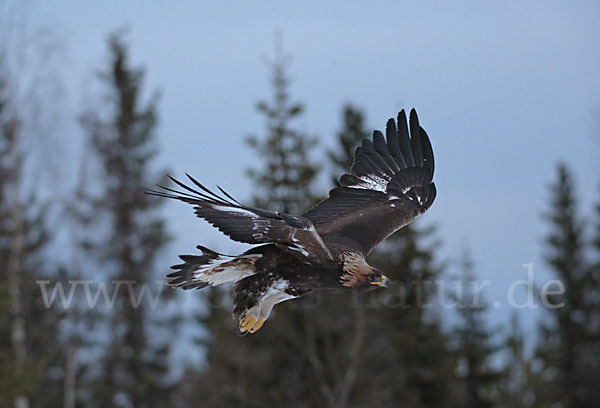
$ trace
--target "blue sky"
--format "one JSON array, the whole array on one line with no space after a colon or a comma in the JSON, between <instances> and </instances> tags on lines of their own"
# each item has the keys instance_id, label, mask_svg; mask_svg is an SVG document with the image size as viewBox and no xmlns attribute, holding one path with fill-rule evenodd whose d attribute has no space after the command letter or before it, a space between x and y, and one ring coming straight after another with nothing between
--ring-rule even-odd
<instances>
[{"instance_id":1,"label":"blue sky","mask_svg":"<svg viewBox=\"0 0 600 408\"><path fill-rule=\"evenodd\" d=\"M466 244L471 249L479 278L492 280L492 286L484 292L486 299L503 301L503 306L491 313L494 322L507 319L506 290L512 281L526 277L525 263L533 262L536 281L549 279L540 244L546 230L540 215L545 208L548 184L554 179L556 161L565 160L574 171L585 207L600 198L600 79L600 4L596 1L563 2L555 1L453 2L361 1L243 2L56 1L35 3L34 13L56 28L63 41L68 65L62 73L67 93L67 118L62 135L67 145L82 139L74 117L94 94L89 82L106 61L106 34L126 24L134 63L147 67L146 88L161 90L159 138L161 151L158 161L179 177L186 171L210 186L218 183L239 199L247 199L253 192L244 172L257 158L243 143L244 136L262 131L263 121L254 108L257 99L269 96L267 71L261 57L273 54L275 31L281 31L285 47L292 55L293 97L306 104L306 113L299 126L320 138L320 153L334 145L343 102L351 101L366 110L369 127L381 129L399 109L415 107L432 141L436 159L437 200L421 222L438 224L443 247L440 253L447 259L456 257ZM189 252L199 243L227 253L244 249L193 217L192 210L177 202L165 206L175 238L165 262L173 262L177 253ZM536 312L521 311L526 322L532 322ZM328 179L323 177L320 187L325 193Z\"/></svg>"}]
</instances>

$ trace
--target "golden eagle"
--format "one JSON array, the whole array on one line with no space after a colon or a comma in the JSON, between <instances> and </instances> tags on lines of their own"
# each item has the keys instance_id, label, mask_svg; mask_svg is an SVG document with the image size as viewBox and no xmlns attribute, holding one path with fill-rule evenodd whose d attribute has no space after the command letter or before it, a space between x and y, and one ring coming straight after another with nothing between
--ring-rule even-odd
<instances>
[{"instance_id":1,"label":"golden eagle","mask_svg":"<svg viewBox=\"0 0 600 408\"><path fill-rule=\"evenodd\" d=\"M254 208L243 205L219 187L222 196L211 191L187 174L194 188L170 178L182 191L160 186L164 191L149 191L150 194L181 200L194 206L195 214L209 222L233 240L250 244L261 244L237 256L223 255L198 245L201 255L180 255L183 263L170 267L176 271L167 276L169 286L195 290L234 281L234 317L238 322L237 332L240 336L257 331L268 317L275 304L304 295L318 289L335 289L360 290L389 285L389 279L378 270L367 264L365 258L382 240L413 221L431 206L436 196L436 188L432 181L434 170L434 156L428 135L419 124L417 114L413 108L408 124L403 110L398 115L397 124L392 118L387 122L386 137L379 131L374 132L372 139L364 139L361 146L356 149L350 173L342 175L339 181L340 186L331 190L328 197L300 216Z\"/></svg>"}]
</instances>

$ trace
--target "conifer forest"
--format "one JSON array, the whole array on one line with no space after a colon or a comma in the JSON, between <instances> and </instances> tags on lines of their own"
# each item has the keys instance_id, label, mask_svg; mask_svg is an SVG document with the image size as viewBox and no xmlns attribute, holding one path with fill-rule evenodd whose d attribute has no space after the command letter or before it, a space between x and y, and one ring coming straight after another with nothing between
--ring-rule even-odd
<instances>
[{"instance_id":1,"label":"conifer forest","mask_svg":"<svg viewBox=\"0 0 600 408\"><path fill-rule=\"evenodd\" d=\"M539 1L501 5L471 1L437 6L405 2L255 3L52 2L0 0L0 408L149 407L522 408L594 408L600 406L600 93L599 6L593 2L566 4ZM367 261L391 279L390 287L364 292L317 291L277 306L260 331L239 337L232 314L232 284L187 291L167 286L165 277L182 256L201 244L225 254L240 254L251 246L233 242L194 214L192 207L144 193L158 185L174 187L168 176L184 179L186 172L211 189L218 185L245 205L299 216L324 198L353 163L354 150L377 129L385 131L385 120L415 106L435 152L437 198L429 211L379 244Z\"/></svg>"}]
</instances>

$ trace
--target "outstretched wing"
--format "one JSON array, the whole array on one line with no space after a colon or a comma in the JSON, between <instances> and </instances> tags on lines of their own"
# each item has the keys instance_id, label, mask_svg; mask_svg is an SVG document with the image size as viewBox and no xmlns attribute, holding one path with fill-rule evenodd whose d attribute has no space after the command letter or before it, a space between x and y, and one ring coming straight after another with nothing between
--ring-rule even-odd
<instances>
[{"instance_id":1,"label":"outstretched wing","mask_svg":"<svg viewBox=\"0 0 600 408\"><path fill-rule=\"evenodd\" d=\"M159 185L164 191L148 190L149 194L180 200L193 205L197 216L204 219L235 241L254 244L272 243L293 254L302 257L308 262L322 262L332 258L329 250L309 219L288 214L247 207L241 204L222 189L218 187L224 197L220 196L209 190L193 178L186 174L190 181L202 191L194 189L171 177L168 177L185 191L179 191Z\"/></svg>"},{"instance_id":2,"label":"outstretched wing","mask_svg":"<svg viewBox=\"0 0 600 408\"><path fill-rule=\"evenodd\" d=\"M413 108L410 114L410 135L405 113L401 111L398 115L398 127L392 118L387 122L386 137L379 131L375 131L372 139L363 139L361 147L357 148L350 174L343 174L339 181L341 186L330 191L329 196L302 216L312 221L327 245L340 249L349 248L360 252L365 256L384 239L397 230L413 221L431 206L436 196L435 186L432 182L434 170L434 160L432 148L427 134L419 125L417 114Z\"/></svg>"}]
</instances>

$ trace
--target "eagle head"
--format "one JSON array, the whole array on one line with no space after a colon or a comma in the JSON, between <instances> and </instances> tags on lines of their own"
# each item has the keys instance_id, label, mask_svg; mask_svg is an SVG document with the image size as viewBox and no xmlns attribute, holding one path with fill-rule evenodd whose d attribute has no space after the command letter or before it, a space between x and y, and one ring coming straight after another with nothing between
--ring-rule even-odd
<instances>
[{"instance_id":1,"label":"eagle head","mask_svg":"<svg viewBox=\"0 0 600 408\"><path fill-rule=\"evenodd\" d=\"M343 272L340 278L340 281L343 286L354 289L365 290L373 289L377 287L388 287L391 281L379 270L367 264L367 263L363 256L355 253L348 253L343 256L342 265Z\"/></svg>"},{"instance_id":2,"label":"eagle head","mask_svg":"<svg viewBox=\"0 0 600 408\"><path fill-rule=\"evenodd\" d=\"M379 270L376 268L372 268L373 272L373 273L367 275L366 279L369 285L376 287L378 286L386 288L390 286L390 279L386 276Z\"/></svg>"}]
</instances>

